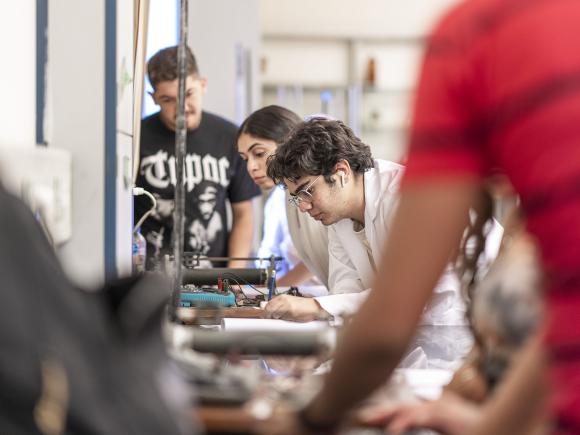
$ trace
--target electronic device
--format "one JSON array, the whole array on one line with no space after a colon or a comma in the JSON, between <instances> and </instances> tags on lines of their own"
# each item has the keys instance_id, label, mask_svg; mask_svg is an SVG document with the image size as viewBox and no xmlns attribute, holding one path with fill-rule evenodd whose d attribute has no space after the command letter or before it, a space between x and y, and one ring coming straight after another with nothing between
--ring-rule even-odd
<instances>
[{"instance_id":1,"label":"electronic device","mask_svg":"<svg viewBox=\"0 0 580 435\"><path fill-rule=\"evenodd\" d=\"M276 261L282 261L282 257L273 257L268 258L252 257L239 258L225 257L208 257L193 253L185 252L183 257L182 284L180 289L179 302L180 307L225 307L257 305L267 297L269 301L276 292ZM229 268L225 267L205 268L199 266L208 262L223 263L231 260L256 261L261 261L268 264L268 268ZM243 285L267 287L268 291L263 293L263 297L248 298L242 289ZM166 259L165 267L166 271L175 266L171 264L171 259Z\"/></svg>"},{"instance_id":2,"label":"electronic device","mask_svg":"<svg viewBox=\"0 0 580 435\"><path fill-rule=\"evenodd\" d=\"M223 291L215 291L211 288L206 290L202 288L191 288L188 284L182 287L180 298L180 307L213 306L215 305L225 307L236 306L236 298L234 292L229 290Z\"/></svg>"}]
</instances>

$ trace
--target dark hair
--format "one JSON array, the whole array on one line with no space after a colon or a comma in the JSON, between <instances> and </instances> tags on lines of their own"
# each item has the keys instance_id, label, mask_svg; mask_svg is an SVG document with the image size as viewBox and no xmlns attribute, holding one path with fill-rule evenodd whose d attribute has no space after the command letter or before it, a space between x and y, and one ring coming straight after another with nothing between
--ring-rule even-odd
<instances>
[{"instance_id":1,"label":"dark hair","mask_svg":"<svg viewBox=\"0 0 580 435\"><path fill-rule=\"evenodd\" d=\"M172 46L160 50L152 56L148 62L147 67L148 75L151 86L155 89L160 82L167 81L172 81L178 79L178 60L177 56L178 50L178 46ZM197 63L195 58L189 47L186 46L186 67L187 75L198 75L199 71Z\"/></svg>"},{"instance_id":2,"label":"dark hair","mask_svg":"<svg viewBox=\"0 0 580 435\"><path fill-rule=\"evenodd\" d=\"M474 323L473 313L474 309L473 298L474 300L474 292L478 283L481 279L479 268L479 262L480 256L485 252L486 238L485 227L489 222L493 222L493 199L488 189L482 189L480 193L480 202L479 207L470 210L470 214L468 218L468 223L461 241L456 261L456 270L460 281L461 291L466 302L466 311L465 316L473 336L475 344L481 349L485 349L483 338Z\"/></svg>"},{"instance_id":3,"label":"dark hair","mask_svg":"<svg viewBox=\"0 0 580 435\"><path fill-rule=\"evenodd\" d=\"M457 271L461 281L462 289L465 297L469 302L472 298L474 289L479 279L479 259L485 250L487 233L484 231L489 223L493 223L493 211L494 213L493 199L488 189L482 189L480 195L480 203L478 209L471 209L467 227L464 235L460 243L459 254L456 263Z\"/></svg>"},{"instance_id":4,"label":"dark hair","mask_svg":"<svg viewBox=\"0 0 580 435\"><path fill-rule=\"evenodd\" d=\"M355 173L363 173L374 166L370 147L362 142L349 127L340 121L321 118L313 118L305 122L300 123L292 132L286 140L268 160L267 175L277 184L282 184L284 179L295 181L306 175L324 175L326 182L332 184L331 176L337 163L342 160L346 160Z\"/></svg>"},{"instance_id":5,"label":"dark hair","mask_svg":"<svg viewBox=\"0 0 580 435\"><path fill-rule=\"evenodd\" d=\"M255 137L274 141L276 145L280 145L294 128L301 122L301 118L297 114L283 107L275 105L269 105L254 112L244 121L238 130L236 141L244 133L251 135Z\"/></svg>"}]
</instances>

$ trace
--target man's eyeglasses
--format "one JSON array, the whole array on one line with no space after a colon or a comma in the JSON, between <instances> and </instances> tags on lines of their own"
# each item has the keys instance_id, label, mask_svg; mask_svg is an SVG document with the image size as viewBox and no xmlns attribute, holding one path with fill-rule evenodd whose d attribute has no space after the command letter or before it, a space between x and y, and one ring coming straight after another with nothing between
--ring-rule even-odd
<instances>
[{"instance_id":1,"label":"man's eyeglasses","mask_svg":"<svg viewBox=\"0 0 580 435\"><path fill-rule=\"evenodd\" d=\"M295 207L299 207L300 203L304 202L307 203L311 203L313 200L312 193L311 195L310 190L314 184L322 175L320 175L302 189L294 194L290 194L289 202Z\"/></svg>"}]
</instances>

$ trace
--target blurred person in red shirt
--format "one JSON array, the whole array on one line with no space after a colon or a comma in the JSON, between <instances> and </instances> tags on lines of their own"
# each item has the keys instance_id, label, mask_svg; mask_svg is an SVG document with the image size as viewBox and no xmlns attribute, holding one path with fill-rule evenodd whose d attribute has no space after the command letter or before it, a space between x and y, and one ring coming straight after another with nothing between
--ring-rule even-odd
<instances>
[{"instance_id":1,"label":"blurred person in red shirt","mask_svg":"<svg viewBox=\"0 0 580 435\"><path fill-rule=\"evenodd\" d=\"M483 414L460 432L527 434L538 411L544 409L547 390L544 366L549 367L550 411L555 433L580 433L580 48L580 2L572 0L473 0L460 3L443 19L430 37L421 75L411 133L410 153L399 207L373 291L346 332L338 348L334 364L321 392L306 408L276 427L279 434L293 427L294 433L332 433L346 417L346 412L388 379L412 336L423 307L448 259L458 244L467 222L467 209L477 204L481 187L492 168L498 167L506 174L519 195L529 231L538 243L546 275L545 292L547 319L542 336L531 341Z\"/></svg>"}]
</instances>

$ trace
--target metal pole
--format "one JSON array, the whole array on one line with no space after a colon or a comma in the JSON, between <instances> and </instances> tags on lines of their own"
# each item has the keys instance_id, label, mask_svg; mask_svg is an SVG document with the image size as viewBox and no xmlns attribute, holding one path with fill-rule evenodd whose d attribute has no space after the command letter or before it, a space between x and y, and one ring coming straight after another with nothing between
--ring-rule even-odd
<instances>
[{"instance_id":1,"label":"metal pole","mask_svg":"<svg viewBox=\"0 0 580 435\"><path fill-rule=\"evenodd\" d=\"M181 0L180 5L180 37L178 49L178 108L176 120L176 141L175 145L176 169L175 203L173 219L174 223L172 238L174 245L174 273L172 303L170 309L170 319L175 320L181 297L182 271L182 259L184 248L184 223L185 189L183 179L184 158L185 154L187 129L185 118L185 87L187 75L187 64L186 49L188 25L188 15L187 6L188 0Z\"/></svg>"}]
</instances>

